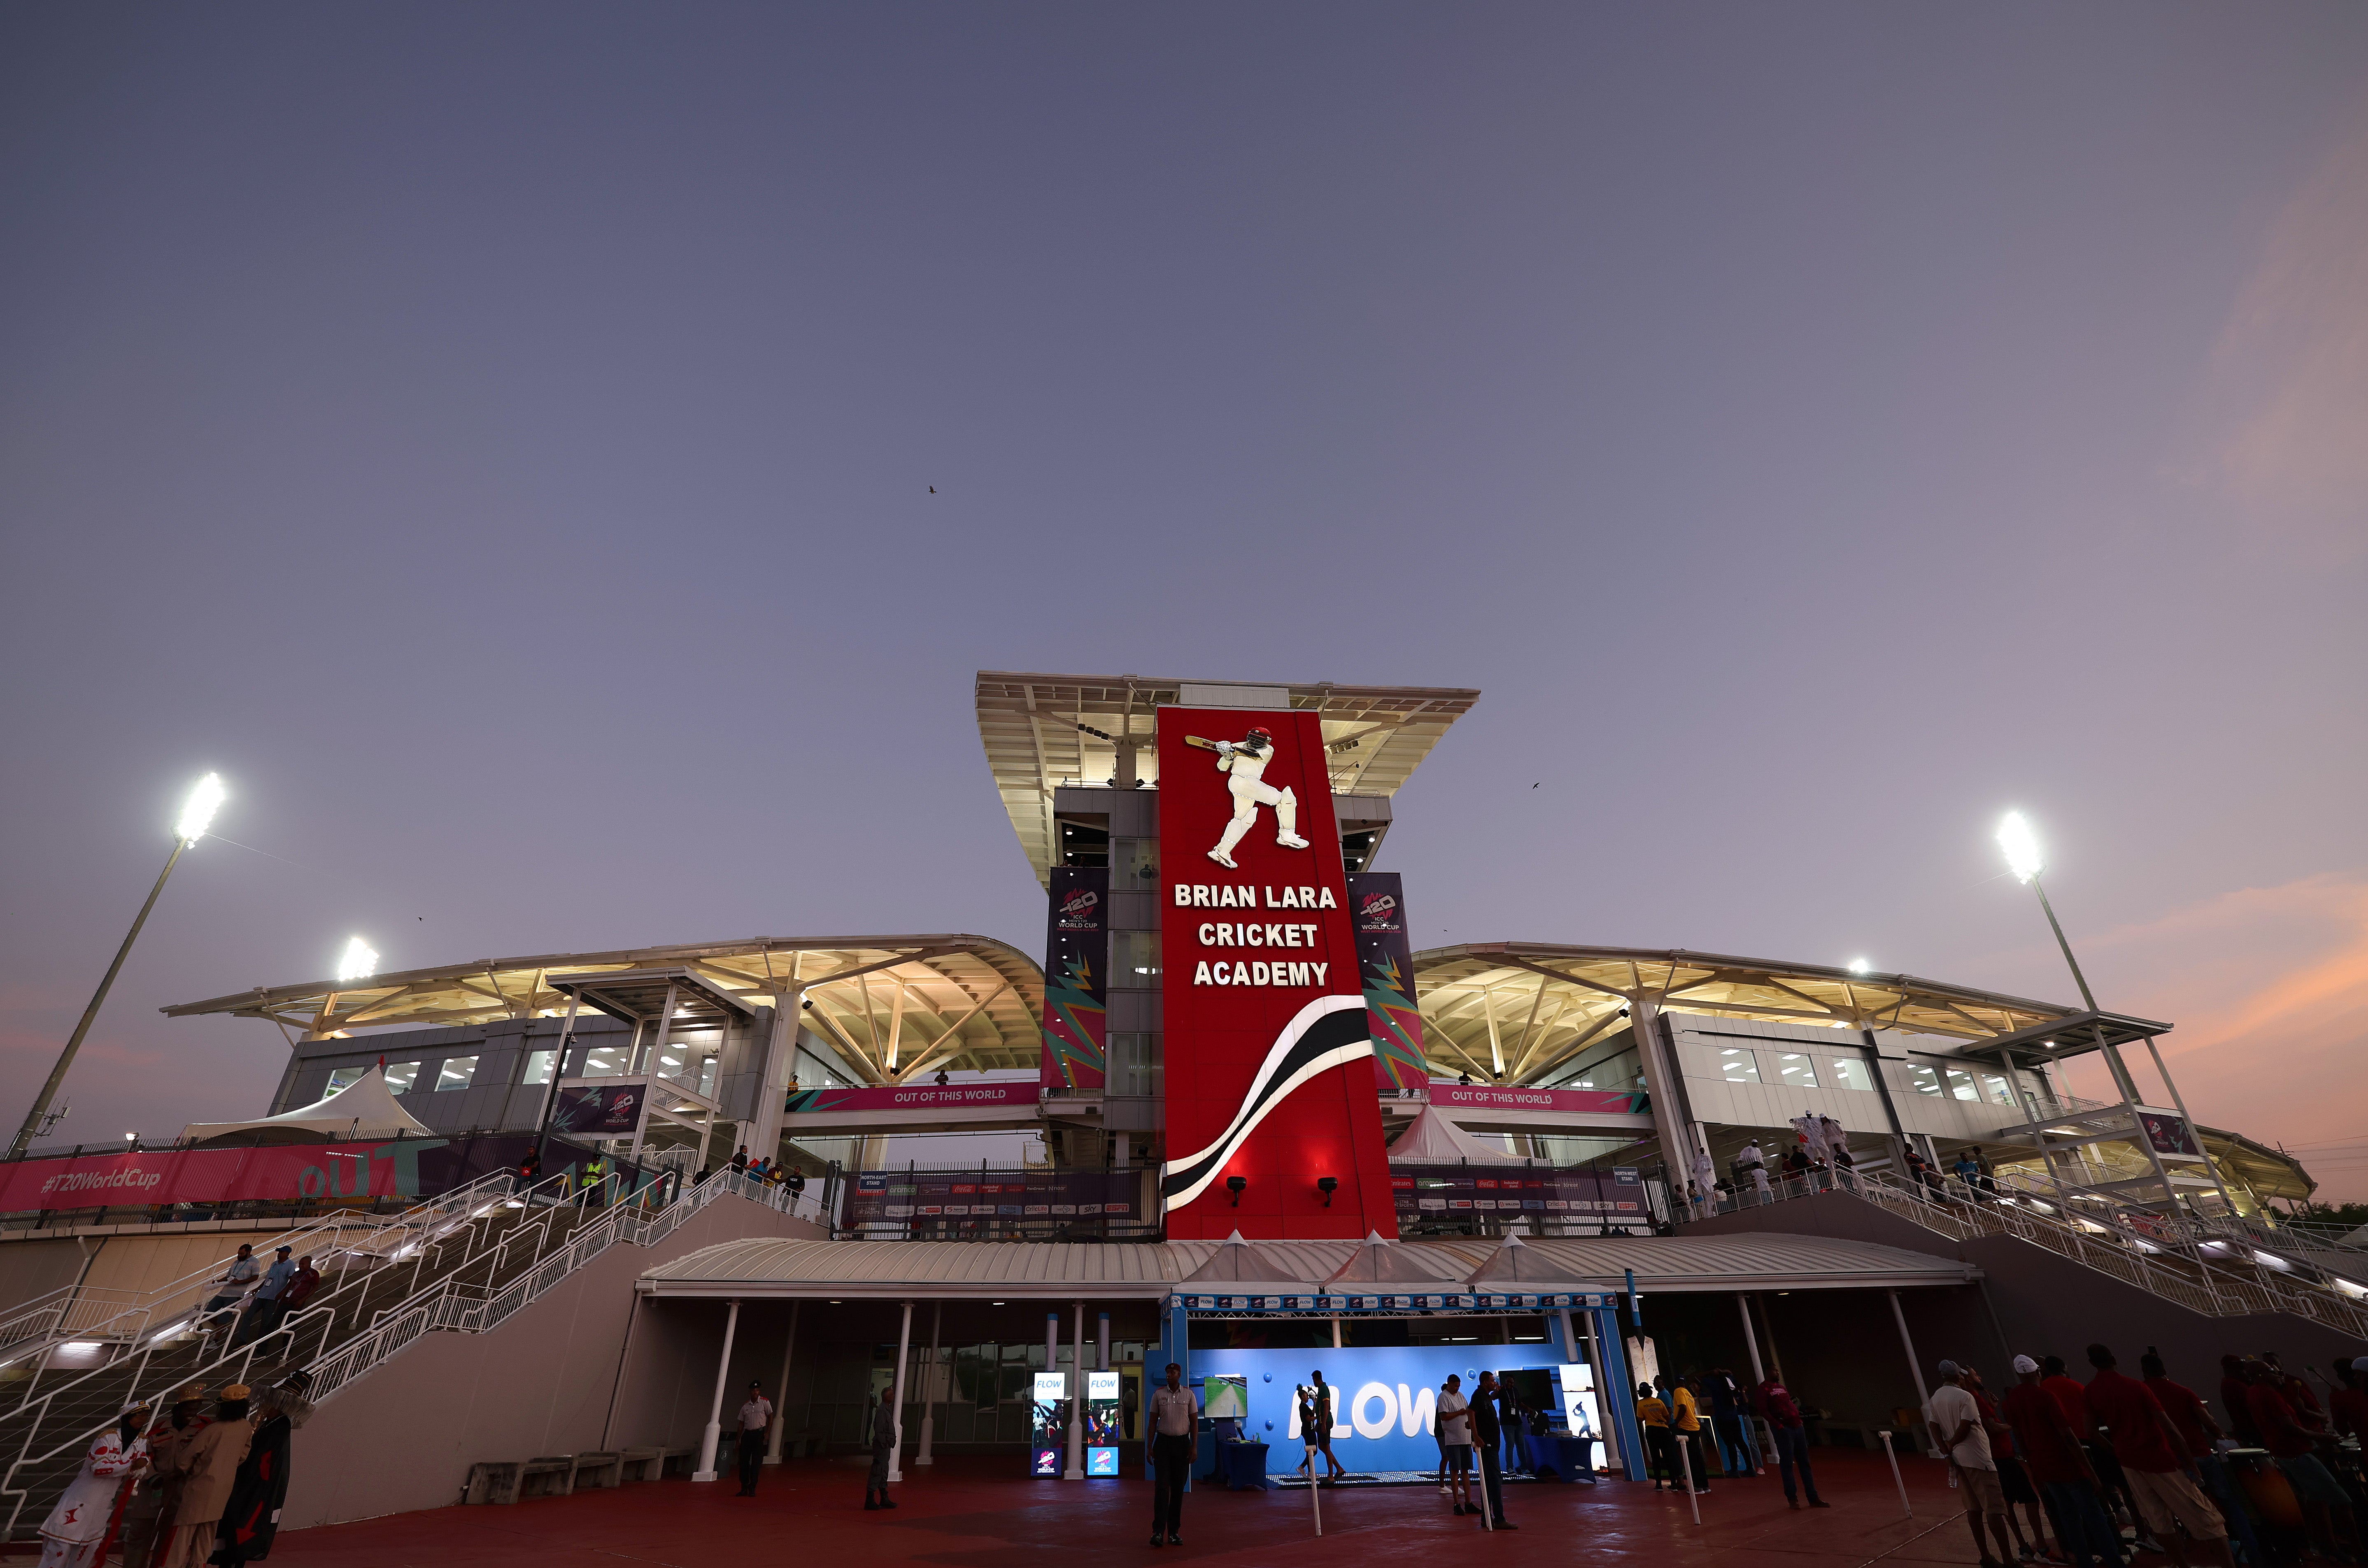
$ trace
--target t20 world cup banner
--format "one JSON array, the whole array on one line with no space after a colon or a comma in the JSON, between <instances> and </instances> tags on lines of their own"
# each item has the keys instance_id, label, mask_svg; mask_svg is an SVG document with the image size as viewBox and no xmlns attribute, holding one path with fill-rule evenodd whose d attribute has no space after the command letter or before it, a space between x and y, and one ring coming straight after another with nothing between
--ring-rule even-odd
<instances>
[{"instance_id":1,"label":"t20 world cup banner","mask_svg":"<svg viewBox=\"0 0 2368 1568\"><path fill-rule=\"evenodd\" d=\"M1415 992L1403 888L1397 873L1358 872L1346 876L1350 915L1359 951L1360 970L1373 1045L1376 1087L1383 1094L1400 1094L1428 1087L1429 1078L1423 1049L1423 1026Z\"/></svg>"},{"instance_id":2,"label":"t20 world cup banner","mask_svg":"<svg viewBox=\"0 0 2368 1568\"><path fill-rule=\"evenodd\" d=\"M1058 867L1052 869L1045 965L1046 988L1042 1027L1043 1047L1040 1083L1050 1089L1101 1088L1107 1077L1108 869Z\"/></svg>"},{"instance_id":3,"label":"t20 world cup banner","mask_svg":"<svg viewBox=\"0 0 2368 1568\"><path fill-rule=\"evenodd\" d=\"M1170 1238L1220 1238L1235 1229L1259 1238L1362 1237L1369 1230L1396 1235L1374 1074L1367 1005L1318 718L1312 712L1164 707L1158 710L1167 1159L1161 1183Z\"/></svg>"}]
</instances>

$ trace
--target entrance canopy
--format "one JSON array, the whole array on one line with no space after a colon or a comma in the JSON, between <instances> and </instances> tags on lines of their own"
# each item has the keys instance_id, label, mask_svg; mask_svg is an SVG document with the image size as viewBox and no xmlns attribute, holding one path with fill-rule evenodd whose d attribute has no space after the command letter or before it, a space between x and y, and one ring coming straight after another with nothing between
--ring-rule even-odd
<instances>
[{"instance_id":1,"label":"entrance canopy","mask_svg":"<svg viewBox=\"0 0 2368 1568\"><path fill-rule=\"evenodd\" d=\"M403 1108L387 1086L382 1065L372 1065L356 1082L318 1102L270 1117L233 1122L190 1124L183 1130L183 1141L196 1142L234 1138L241 1143L304 1142L328 1136L360 1138L434 1137L436 1133Z\"/></svg>"},{"instance_id":2,"label":"entrance canopy","mask_svg":"<svg viewBox=\"0 0 2368 1568\"><path fill-rule=\"evenodd\" d=\"M1389 1147L1389 1158L1395 1162L1465 1163L1474 1165L1522 1165L1531 1163L1499 1147L1488 1145L1456 1125L1436 1108L1425 1108Z\"/></svg>"},{"instance_id":3,"label":"entrance canopy","mask_svg":"<svg viewBox=\"0 0 2368 1568\"><path fill-rule=\"evenodd\" d=\"M1308 1295L1350 1267L1372 1245L1342 1240L1252 1243L1262 1267L1283 1276L1266 1291L1212 1280L1189 1284L1228 1244L1193 1241L1154 1244L1032 1243L996 1244L750 1239L707 1247L643 1273L636 1285L642 1294L658 1298L1001 1301L1161 1300L1177 1294L1236 1297L1288 1292ZM1962 1285L1981 1276L1972 1265L1873 1244L1836 1238L1747 1233L1690 1238L1549 1238L1526 1241L1522 1260L1599 1290L1619 1290L1633 1267L1642 1292L1864 1289ZM1395 1293L1451 1295L1493 1285L1467 1285L1498 1250L1492 1241L1422 1240L1391 1244L1392 1268L1417 1271Z\"/></svg>"}]
</instances>

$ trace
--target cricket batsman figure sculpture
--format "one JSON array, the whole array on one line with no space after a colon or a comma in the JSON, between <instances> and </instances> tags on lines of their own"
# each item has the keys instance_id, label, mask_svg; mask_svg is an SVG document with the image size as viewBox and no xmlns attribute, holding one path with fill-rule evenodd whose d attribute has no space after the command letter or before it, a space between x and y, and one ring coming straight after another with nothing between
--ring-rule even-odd
<instances>
[{"instance_id":1,"label":"cricket batsman figure sculpture","mask_svg":"<svg viewBox=\"0 0 2368 1568\"><path fill-rule=\"evenodd\" d=\"M1267 804L1275 810L1278 845L1300 850L1308 847L1308 841L1296 833L1297 799L1289 788L1279 790L1262 781L1262 774L1273 756L1273 737L1264 727L1253 727L1240 742L1212 742L1189 735L1186 744L1217 752L1217 769L1229 775L1228 785L1235 808L1216 846L1207 852L1209 858L1229 869L1236 868L1231 853L1255 823L1258 805Z\"/></svg>"}]
</instances>

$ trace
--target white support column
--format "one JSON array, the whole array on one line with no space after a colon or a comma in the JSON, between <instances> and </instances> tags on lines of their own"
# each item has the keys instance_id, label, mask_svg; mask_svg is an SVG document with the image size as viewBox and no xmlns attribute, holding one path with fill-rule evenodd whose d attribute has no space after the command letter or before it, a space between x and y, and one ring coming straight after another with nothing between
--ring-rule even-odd
<instances>
[{"instance_id":1,"label":"white support column","mask_svg":"<svg viewBox=\"0 0 2368 1568\"><path fill-rule=\"evenodd\" d=\"M942 1301L933 1304L930 1349L921 1378L921 1391L924 1408L916 1466L934 1466L933 1451L935 1392L939 1376L939 1352L942 1316Z\"/></svg>"},{"instance_id":2,"label":"white support column","mask_svg":"<svg viewBox=\"0 0 2368 1568\"><path fill-rule=\"evenodd\" d=\"M1570 1309L1559 1309L1557 1315L1561 1330L1565 1363L1577 1363L1580 1359L1578 1344Z\"/></svg>"},{"instance_id":3,"label":"white support column","mask_svg":"<svg viewBox=\"0 0 2368 1568\"><path fill-rule=\"evenodd\" d=\"M788 1386L791 1374L801 1302L793 1301L789 1328L785 1341L780 1376L775 1390L775 1417L768 1433L766 1464L780 1463Z\"/></svg>"},{"instance_id":4,"label":"white support column","mask_svg":"<svg viewBox=\"0 0 2368 1568\"><path fill-rule=\"evenodd\" d=\"M715 1466L721 1430L720 1421L729 1371L730 1359L741 1302L734 1298L730 1302L712 1395L710 1418L703 1430L697 1470L692 1478L695 1483L712 1483L718 1478Z\"/></svg>"},{"instance_id":5,"label":"white support column","mask_svg":"<svg viewBox=\"0 0 2368 1568\"><path fill-rule=\"evenodd\" d=\"M1084 1364L1084 1326L1085 1302L1078 1301L1074 1304L1074 1325L1072 1371L1069 1391L1069 1417L1066 1435L1066 1460L1064 1479L1084 1480L1082 1409L1087 1387Z\"/></svg>"},{"instance_id":6,"label":"white support column","mask_svg":"<svg viewBox=\"0 0 2368 1568\"><path fill-rule=\"evenodd\" d=\"M1674 1205L1683 1199L1685 1184L1691 1174L1691 1157L1700 1142L1684 1124L1676 1078L1681 1072L1680 1064L1665 1053L1658 1028L1659 1009L1656 1001L1640 998L1631 1003L1632 1028L1651 1103L1651 1110Z\"/></svg>"},{"instance_id":7,"label":"white support column","mask_svg":"<svg viewBox=\"0 0 2368 1568\"><path fill-rule=\"evenodd\" d=\"M902 1426L907 1368L911 1342L912 1301L904 1302L892 1405L896 1447L891 1457L889 1479L892 1483L902 1483L901 1458L904 1437Z\"/></svg>"},{"instance_id":8,"label":"white support column","mask_svg":"<svg viewBox=\"0 0 2368 1568\"><path fill-rule=\"evenodd\" d=\"M787 1085L794 1057L802 991L784 981L775 998L774 1017L760 1062L754 1104L746 1128L752 1160L768 1155L778 1157L787 1096Z\"/></svg>"},{"instance_id":9,"label":"white support column","mask_svg":"<svg viewBox=\"0 0 2368 1568\"><path fill-rule=\"evenodd\" d=\"M1923 1428L1930 1399L1929 1392L1896 1289L1886 1291L1903 1346L1906 1352L1918 1396L1918 1426L1913 1435L1919 1451L1926 1451L1930 1447L1929 1435Z\"/></svg>"},{"instance_id":10,"label":"white support column","mask_svg":"<svg viewBox=\"0 0 2368 1568\"><path fill-rule=\"evenodd\" d=\"M1767 1380L1762 1363L1756 1333L1750 1315L1748 1294L1737 1292L1736 1299L1754 1374L1755 1385Z\"/></svg>"}]
</instances>

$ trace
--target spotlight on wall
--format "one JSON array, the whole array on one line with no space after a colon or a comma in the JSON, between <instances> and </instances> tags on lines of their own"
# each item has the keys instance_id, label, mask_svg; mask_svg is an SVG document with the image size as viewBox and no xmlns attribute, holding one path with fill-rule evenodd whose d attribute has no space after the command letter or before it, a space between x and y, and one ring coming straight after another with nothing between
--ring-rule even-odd
<instances>
[{"instance_id":1,"label":"spotlight on wall","mask_svg":"<svg viewBox=\"0 0 2368 1568\"><path fill-rule=\"evenodd\" d=\"M1224 1185L1231 1195L1231 1205L1237 1207L1242 1194L1248 1185L1247 1177L1239 1176L1226 1177Z\"/></svg>"},{"instance_id":2,"label":"spotlight on wall","mask_svg":"<svg viewBox=\"0 0 2368 1568\"><path fill-rule=\"evenodd\" d=\"M1329 1208L1333 1195L1339 1186L1338 1177L1325 1175L1317 1179L1316 1186L1322 1195L1324 1207Z\"/></svg>"}]
</instances>

